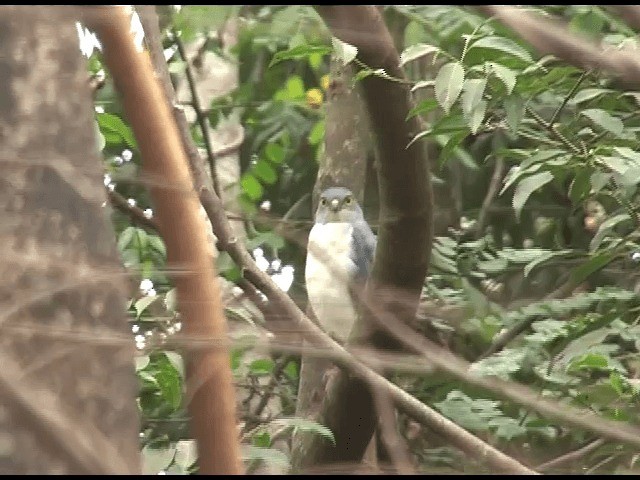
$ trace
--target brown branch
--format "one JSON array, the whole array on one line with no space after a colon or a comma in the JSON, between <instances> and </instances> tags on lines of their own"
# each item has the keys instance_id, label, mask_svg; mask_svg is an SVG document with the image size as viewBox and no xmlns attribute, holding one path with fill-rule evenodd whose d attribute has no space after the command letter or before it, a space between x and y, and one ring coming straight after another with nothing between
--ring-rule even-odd
<instances>
[{"instance_id":1,"label":"brown branch","mask_svg":"<svg viewBox=\"0 0 640 480\"><path fill-rule=\"evenodd\" d=\"M374 404L377 412L379 429L378 434L394 466L396 473L401 474L415 474L410 457L406 442L397 430L397 424L394 406L387 392L379 388L374 388L373 391Z\"/></svg>"},{"instance_id":2,"label":"brown branch","mask_svg":"<svg viewBox=\"0 0 640 480\"><path fill-rule=\"evenodd\" d=\"M498 193L503 176L505 167L505 163L502 158L498 158L494 167L494 170L487 193L483 201L478 217L477 223L475 228L476 230L476 238L480 238L483 234L488 214L489 209L497 193Z\"/></svg>"},{"instance_id":3,"label":"brown branch","mask_svg":"<svg viewBox=\"0 0 640 480\"><path fill-rule=\"evenodd\" d=\"M549 471L567 463L573 462L582 458L598 448L606 442L602 439L597 439L578 449L562 455L554 459L539 465L536 470L543 472L545 471Z\"/></svg>"},{"instance_id":4,"label":"brown branch","mask_svg":"<svg viewBox=\"0 0 640 480\"><path fill-rule=\"evenodd\" d=\"M207 159L210 167L213 186L218 195L222 194L219 187L215 165L215 158L209 130L208 120L204 114L198 93L196 83L191 66L181 39L174 29L172 33L174 41L178 49L179 54L185 63L185 72L191 94L192 102L192 106L195 112L198 123L202 132L205 147L207 154Z\"/></svg>"},{"instance_id":5,"label":"brown branch","mask_svg":"<svg viewBox=\"0 0 640 480\"><path fill-rule=\"evenodd\" d=\"M125 198L117 192L107 189L107 194L110 202L113 206L126 215L136 224L152 230L158 231L159 229L157 222L152 218L147 218L142 210L135 206L131 206Z\"/></svg>"},{"instance_id":6,"label":"brown branch","mask_svg":"<svg viewBox=\"0 0 640 480\"><path fill-rule=\"evenodd\" d=\"M637 89L640 85L640 61L634 53L612 49L604 50L592 41L581 38L569 33L565 25L558 21L538 16L510 6L486 5L472 8L488 16L493 16L510 28L542 54L548 54L553 55L583 70L601 69L616 77L627 87Z\"/></svg>"},{"instance_id":7,"label":"brown branch","mask_svg":"<svg viewBox=\"0 0 640 480\"><path fill-rule=\"evenodd\" d=\"M178 130L148 56L136 50L130 31L130 17L125 7L99 7L94 9L91 21L102 42L104 58L119 91L126 114L136 137L143 160L143 168L152 177L164 178L166 185L155 185L150 188L156 211L158 225L167 248L167 262L169 266L188 266L192 273L174 277L180 308L185 320L185 332L194 336L205 335L225 339L227 331L218 283L209 255L204 222L199 213L199 204ZM234 388L228 352L223 348L208 352L193 353L188 357L186 386L191 400L188 407L192 418L191 428L199 446L199 469L201 473L237 474L242 472L239 443L237 438Z\"/></svg>"}]
</instances>

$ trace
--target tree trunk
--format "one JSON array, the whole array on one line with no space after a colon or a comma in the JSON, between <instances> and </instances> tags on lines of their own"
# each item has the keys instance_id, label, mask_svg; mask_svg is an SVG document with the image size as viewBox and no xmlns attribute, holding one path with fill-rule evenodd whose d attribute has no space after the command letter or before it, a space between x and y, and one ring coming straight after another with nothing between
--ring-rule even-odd
<instances>
[{"instance_id":1,"label":"tree trunk","mask_svg":"<svg viewBox=\"0 0 640 480\"><path fill-rule=\"evenodd\" d=\"M327 94L327 109L325 137L325 153L321 161L315 186L312 205L315 213L320 193L325 189L332 186L343 186L349 188L361 204L363 204L368 160L372 147L366 110L358 88L353 87L353 68L349 65L343 67L337 59L332 58L330 69L330 83ZM318 357L304 356L302 360L296 408L296 416L318 420L321 404L326 392L325 375L331 367L331 361ZM292 463L295 469L302 465L305 452L305 445L312 434L302 432L294 437L294 450ZM366 452L364 461L369 465L375 464L376 458L375 442L371 442Z\"/></svg>"},{"instance_id":2,"label":"tree trunk","mask_svg":"<svg viewBox=\"0 0 640 480\"><path fill-rule=\"evenodd\" d=\"M376 309L403 320L414 316L429 260L432 240L433 202L428 163L424 150L419 144L407 145L420 129L417 119L406 120L412 105L409 89L405 84L371 76L362 80L362 90L379 153L378 172L380 199L380 224L374 264L367 288L369 305L375 303ZM343 371L327 390L320 407L319 421L331 429L335 438L335 446L318 436L312 437L299 456L302 468L325 463L346 462L359 462L377 424L369 385L361 379L352 378ZM393 78L405 78L392 39L377 9L371 6L315 6L334 36L358 48L358 59L372 69L382 68ZM393 326L383 324L377 315L366 315L357 320L350 339L372 344L381 348L397 348L395 336L387 330Z\"/></svg>"},{"instance_id":3,"label":"tree trunk","mask_svg":"<svg viewBox=\"0 0 640 480\"><path fill-rule=\"evenodd\" d=\"M0 152L0 209L0 313L2 333L0 339L0 474L138 474L140 467L133 338L126 322L123 274L105 201L87 72L80 53L72 8L66 7L4 7L0 21Z\"/></svg>"}]
</instances>

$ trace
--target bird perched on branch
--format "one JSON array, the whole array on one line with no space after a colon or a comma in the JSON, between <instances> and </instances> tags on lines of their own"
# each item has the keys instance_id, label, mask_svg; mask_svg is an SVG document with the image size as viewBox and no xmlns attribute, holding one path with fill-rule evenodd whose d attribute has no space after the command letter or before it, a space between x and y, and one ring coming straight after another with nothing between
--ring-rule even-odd
<instances>
[{"instance_id":1,"label":"bird perched on branch","mask_svg":"<svg viewBox=\"0 0 640 480\"><path fill-rule=\"evenodd\" d=\"M350 290L350 284L366 281L371 266L376 245L376 237L365 220L361 209L351 191L342 187L333 187L325 190L321 195L315 218L315 223L309 234L305 273L306 287L310 304L319 323L328 334L341 343L345 342L357 317L356 304Z\"/></svg>"}]
</instances>

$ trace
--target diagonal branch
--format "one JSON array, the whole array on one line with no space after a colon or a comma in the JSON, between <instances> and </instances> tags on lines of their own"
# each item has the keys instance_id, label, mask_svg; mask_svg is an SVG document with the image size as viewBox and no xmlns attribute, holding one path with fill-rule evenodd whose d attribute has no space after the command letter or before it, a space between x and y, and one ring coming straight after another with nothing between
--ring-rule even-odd
<instances>
[{"instance_id":1,"label":"diagonal branch","mask_svg":"<svg viewBox=\"0 0 640 480\"><path fill-rule=\"evenodd\" d=\"M605 50L593 42L569 33L566 27L559 21L541 17L510 6L484 5L472 7L487 16L493 16L510 28L542 54L551 54L583 70L601 69L616 77L625 85L630 88L640 88L640 61L635 53L611 49Z\"/></svg>"},{"instance_id":2,"label":"diagonal branch","mask_svg":"<svg viewBox=\"0 0 640 480\"><path fill-rule=\"evenodd\" d=\"M175 44L182 59L185 63L185 72L191 94L192 102L192 106L195 111L196 117L202 133L205 147L207 154L207 158L211 172L211 176L214 190L220 195L221 194L217 177L217 172L215 166L215 153L212 145L207 117L204 113L197 90L197 87L191 64L188 58L182 41L175 29L172 33Z\"/></svg>"}]
</instances>

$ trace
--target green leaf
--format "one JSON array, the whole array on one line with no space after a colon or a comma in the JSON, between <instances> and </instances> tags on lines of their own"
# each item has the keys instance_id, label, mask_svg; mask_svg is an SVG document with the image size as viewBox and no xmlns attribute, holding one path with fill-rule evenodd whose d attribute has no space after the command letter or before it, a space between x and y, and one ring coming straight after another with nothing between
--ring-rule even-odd
<instances>
[{"instance_id":1,"label":"green leaf","mask_svg":"<svg viewBox=\"0 0 640 480\"><path fill-rule=\"evenodd\" d=\"M511 95L505 99L504 104L507 125L509 126L510 130L513 134L517 134L520 123L524 115L524 100L518 95Z\"/></svg>"},{"instance_id":2,"label":"green leaf","mask_svg":"<svg viewBox=\"0 0 640 480\"><path fill-rule=\"evenodd\" d=\"M277 250L283 249L285 246L285 242L283 238L275 233L271 231L265 232L260 232L250 239L246 240L246 246L248 250L252 250L262 245L266 244L271 248Z\"/></svg>"},{"instance_id":3,"label":"green leaf","mask_svg":"<svg viewBox=\"0 0 640 480\"><path fill-rule=\"evenodd\" d=\"M176 312L177 310L177 292L176 288L172 288L172 289L168 291L165 295L164 301L166 309L172 312Z\"/></svg>"},{"instance_id":4,"label":"green leaf","mask_svg":"<svg viewBox=\"0 0 640 480\"><path fill-rule=\"evenodd\" d=\"M596 125L618 136L622 134L624 127L622 120L613 116L606 111L601 109L589 109L583 110L580 113L588 118Z\"/></svg>"},{"instance_id":5,"label":"green leaf","mask_svg":"<svg viewBox=\"0 0 640 480\"><path fill-rule=\"evenodd\" d=\"M287 60L299 60L310 57L314 55L318 55L323 56L331 53L332 51L331 47L324 45L318 45L302 44L284 51L279 51L275 53L270 63L268 68L270 68L278 63Z\"/></svg>"},{"instance_id":6,"label":"green leaf","mask_svg":"<svg viewBox=\"0 0 640 480\"><path fill-rule=\"evenodd\" d=\"M256 375L269 375L273 371L274 365L273 360L269 359L258 359L251 362L248 367L250 372Z\"/></svg>"},{"instance_id":7,"label":"green leaf","mask_svg":"<svg viewBox=\"0 0 640 480\"><path fill-rule=\"evenodd\" d=\"M280 164L284 161L285 157L285 151L283 147L279 144L275 143L268 143L265 148L265 153L268 159L272 162L276 164Z\"/></svg>"},{"instance_id":8,"label":"green leaf","mask_svg":"<svg viewBox=\"0 0 640 480\"><path fill-rule=\"evenodd\" d=\"M509 379L511 374L518 372L522 367L526 352L522 349L505 349L500 352L485 358L472 364L469 371L481 376L495 376L504 379Z\"/></svg>"},{"instance_id":9,"label":"green leaf","mask_svg":"<svg viewBox=\"0 0 640 480\"><path fill-rule=\"evenodd\" d=\"M297 100L304 99L306 94L303 80L299 75L295 75L290 77L289 77L286 83L286 89L289 99L293 100Z\"/></svg>"},{"instance_id":10,"label":"green leaf","mask_svg":"<svg viewBox=\"0 0 640 480\"><path fill-rule=\"evenodd\" d=\"M149 355L138 355L134 358L135 362L135 366L136 372L142 370L148 366L150 362L150 358Z\"/></svg>"},{"instance_id":11,"label":"green leaf","mask_svg":"<svg viewBox=\"0 0 640 480\"><path fill-rule=\"evenodd\" d=\"M605 356L593 353L589 353L577 358L574 358L571 362L568 367L568 371L583 370L598 370L607 369L608 365L608 360Z\"/></svg>"},{"instance_id":12,"label":"green leaf","mask_svg":"<svg viewBox=\"0 0 640 480\"><path fill-rule=\"evenodd\" d=\"M516 187L515 190L512 201L512 205L515 211L516 216L519 220L522 209L532 193L553 180L553 176L549 171L545 171L530 176L520 181Z\"/></svg>"},{"instance_id":13,"label":"green leaf","mask_svg":"<svg viewBox=\"0 0 640 480\"><path fill-rule=\"evenodd\" d=\"M335 445L335 439L333 434L330 429L312 420L300 418L287 418L283 419L279 419L278 422L294 429L294 435L296 431L308 432L318 434L329 440L333 444Z\"/></svg>"},{"instance_id":14,"label":"green leaf","mask_svg":"<svg viewBox=\"0 0 640 480\"><path fill-rule=\"evenodd\" d=\"M159 298L157 295L155 296L148 296L142 297L135 302L134 307L136 314L136 318L139 319L141 315L148 307L151 304Z\"/></svg>"},{"instance_id":15,"label":"green leaf","mask_svg":"<svg viewBox=\"0 0 640 480\"><path fill-rule=\"evenodd\" d=\"M411 91L412 93L422 88L431 87L435 85L435 81L433 80L423 80L417 82L412 86Z\"/></svg>"},{"instance_id":16,"label":"green leaf","mask_svg":"<svg viewBox=\"0 0 640 480\"><path fill-rule=\"evenodd\" d=\"M524 268L523 273L525 277L528 277L531 272L537 267L550 260L560 258L566 257L574 252L570 250L563 250L559 251L549 251L542 253L538 257L527 264Z\"/></svg>"},{"instance_id":17,"label":"green leaf","mask_svg":"<svg viewBox=\"0 0 640 480\"><path fill-rule=\"evenodd\" d=\"M489 428L489 420L504 416L498 407L500 402L483 399L473 399L459 391L455 390L448 393L445 401L434 403L435 407L444 415L464 428L476 431L487 431Z\"/></svg>"},{"instance_id":18,"label":"green leaf","mask_svg":"<svg viewBox=\"0 0 640 480\"><path fill-rule=\"evenodd\" d=\"M247 173L242 176L241 181L241 186L244 192L250 199L255 201L260 199L263 194L263 188L258 180L254 176L249 173Z\"/></svg>"},{"instance_id":19,"label":"green leaf","mask_svg":"<svg viewBox=\"0 0 640 480\"><path fill-rule=\"evenodd\" d=\"M161 362L155 376L157 382L163 399L171 406L174 411L180 407L182 399L182 384L180 374L168 359L163 362Z\"/></svg>"},{"instance_id":20,"label":"green leaf","mask_svg":"<svg viewBox=\"0 0 640 480\"><path fill-rule=\"evenodd\" d=\"M469 121L469 127L472 133L472 134L476 134L481 125L484 119L486 113L487 105L487 101L481 100L479 104L474 108L470 116Z\"/></svg>"},{"instance_id":21,"label":"green leaf","mask_svg":"<svg viewBox=\"0 0 640 480\"><path fill-rule=\"evenodd\" d=\"M468 116L472 111L478 107L482 101L483 96L487 81L486 79L468 79L464 81L463 88L462 98L461 102L463 111Z\"/></svg>"},{"instance_id":22,"label":"green leaf","mask_svg":"<svg viewBox=\"0 0 640 480\"><path fill-rule=\"evenodd\" d=\"M471 45L468 49L477 48L486 48L501 51L516 57L528 63L532 63L532 59L528 51L513 41L504 37L494 36L489 36L480 39Z\"/></svg>"},{"instance_id":23,"label":"green leaf","mask_svg":"<svg viewBox=\"0 0 640 480\"><path fill-rule=\"evenodd\" d=\"M576 173L569 189L569 196L572 202L576 204L585 199L591 190L591 184L590 180L592 171L588 168L583 167Z\"/></svg>"},{"instance_id":24,"label":"green leaf","mask_svg":"<svg viewBox=\"0 0 640 480\"><path fill-rule=\"evenodd\" d=\"M316 122L316 123L311 130L308 136L308 142L312 145L316 145L321 142L324 138L325 134L325 120L323 119Z\"/></svg>"},{"instance_id":25,"label":"green leaf","mask_svg":"<svg viewBox=\"0 0 640 480\"><path fill-rule=\"evenodd\" d=\"M102 152L106 144L106 141L104 136L101 132L97 121L94 122L94 123L97 146L98 152Z\"/></svg>"},{"instance_id":26,"label":"green leaf","mask_svg":"<svg viewBox=\"0 0 640 480\"><path fill-rule=\"evenodd\" d=\"M242 459L245 461L261 461L275 466L289 468L289 461L286 455L277 449L271 448L263 448L250 445L242 445Z\"/></svg>"},{"instance_id":27,"label":"green leaf","mask_svg":"<svg viewBox=\"0 0 640 480\"><path fill-rule=\"evenodd\" d=\"M517 78L517 73L509 68L497 63L489 62L490 67L492 72L501 80L505 87L507 91L507 95L511 95L512 92L516 84Z\"/></svg>"},{"instance_id":28,"label":"green leaf","mask_svg":"<svg viewBox=\"0 0 640 480\"><path fill-rule=\"evenodd\" d=\"M574 284L578 285L588 278L591 274L601 269L608 264L615 258L615 254L609 251L604 251L599 253L591 255L585 263L575 268L571 273L571 279Z\"/></svg>"},{"instance_id":29,"label":"green leaf","mask_svg":"<svg viewBox=\"0 0 640 480\"><path fill-rule=\"evenodd\" d=\"M591 100L611 91L610 90L595 88L588 88L579 91L569 102L569 104L577 105L586 101Z\"/></svg>"},{"instance_id":30,"label":"green leaf","mask_svg":"<svg viewBox=\"0 0 640 480\"><path fill-rule=\"evenodd\" d=\"M458 62L451 62L444 65L439 71L436 77L435 84L435 96L442 108L448 113L460 94L461 93L465 75L463 66Z\"/></svg>"},{"instance_id":31,"label":"green leaf","mask_svg":"<svg viewBox=\"0 0 640 480\"><path fill-rule=\"evenodd\" d=\"M624 222L628 222L632 220L628 213L622 213L609 218L603 222L599 227L598 230L592 239L590 243L590 251L593 252L598 249L602 241L609 232L619 224Z\"/></svg>"},{"instance_id":32,"label":"green leaf","mask_svg":"<svg viewBox=\"0 0 640 480\"><path fill-rule=\"evenodd\" d=\"M431 45L423 43L419 43L408 47L403 51L400 57L400 66L403 66L409 62L413 61L424 56L440 51L438 47Z\"/></svg>"},{"instance_id":33,"label":"green leaf","mask_svg":"<svg viewBox=\"0 0 640 480\"><path fill-rule=\"evenodd\" d=\"M149 246L158 252L162 257L166 257L166 248L164 242L160 236L154 235L149 235L148 240Z\"/></svg>"},{"instance_id":34,"label":"green leaf","mask_svg":"<svg viewBox=\"0 0 640 480\"><path fill-rule=\"evenodd\" d=\"M171 364L179 374L183 378L185 378L185 369L183 357L179 353L171 351L164 351L165 355Z\"/></svg>"},{"instance_id":35,"label":"green leaf","mask_svg":"<svg viewBox=\"0 0 640 480\"><path fill-rule=\"evenodd\" d=\"M123 252L131 243L133 239L137 229L133 226L128 226L119 235L117 244L119 252Z\"/></svg>"},{"instance_id":36,"label":"green leaf","mask_svg":"<svg viewBox=\"0 0 640 480\"><path fill-rule=\"evenodd\" d=\"M261 159L254 165L251 172L266 184L271 185L277 181L277 174L269 162Z\"/></svg>"},{"instance_id":37,"label":"green leaf","mask_svg":"<svg viewBox=\"0 0 640 480\"><path fill-rule=\"evenodd\" d=\"M105 113L97 113L97 122L102 132L106 134L107 132L118 135L130 148L137 148L137 144L132 131L119 117L113 114Z\"/></svg>"},{"instance_id":38,"label":"green leaf","mask_svg":"<svg viewBox=\"0 0 640 480\"><path fill-rule=\"evenodd\" d=\"M345 66L350 63L356 58L358 51L357 47L354 46L342 41L336 37L332 37L332 44L336 58Z\"/></svg>"}]
</instances>

